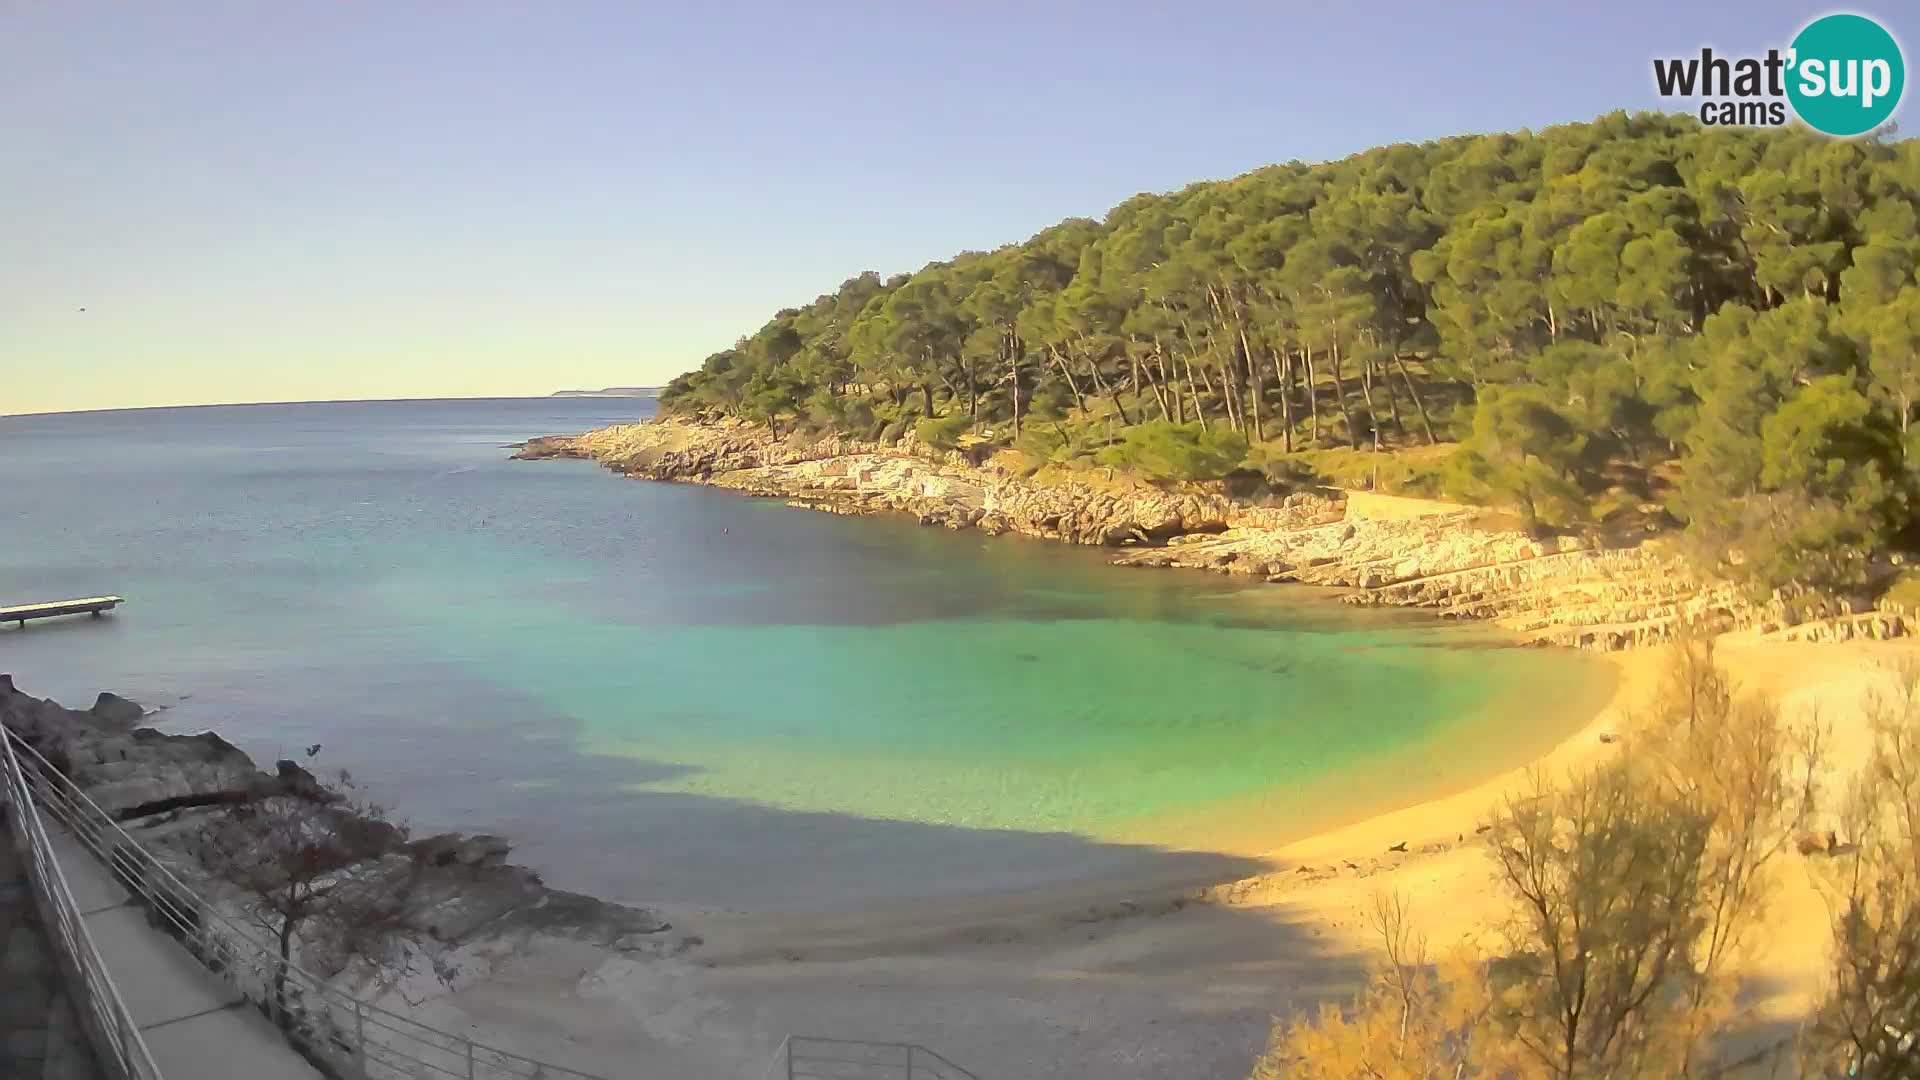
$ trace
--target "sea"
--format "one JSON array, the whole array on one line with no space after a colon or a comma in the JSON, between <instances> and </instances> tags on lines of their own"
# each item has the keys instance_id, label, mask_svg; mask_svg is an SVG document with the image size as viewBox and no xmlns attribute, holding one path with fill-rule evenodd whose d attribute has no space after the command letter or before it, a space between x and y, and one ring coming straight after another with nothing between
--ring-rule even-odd
<instances>
[{"instance_id":1,"label":"sea","mask_svg":"<svg viewBox=\"0 0 1920 1080\"><path fill-rule=\"evenodd\" d=\"M219 406L0 417L0 605L112 593L127 599L113 615L0 628L0 666L25 691L83 708L103 689L140 701L163 731L215 730L269 767L281 757L351 781L419 834L451 829L500 835L551 884L623 900L732 912L811 911L1154 881L1204 883L1260 870L1260 853L1287 839L1462 787L1538 755L1587 720L1609 689L1605 666L1574 653L1517 647L1493 634L1415 613L1354 608L1321 591L1190 572L1112 568L1095 549L919 526L909 519L837 517L696 486L626 480L584 461L511 462L511 443L648 417L650 400L552 398Z\"/></svg>"}]
</instances>

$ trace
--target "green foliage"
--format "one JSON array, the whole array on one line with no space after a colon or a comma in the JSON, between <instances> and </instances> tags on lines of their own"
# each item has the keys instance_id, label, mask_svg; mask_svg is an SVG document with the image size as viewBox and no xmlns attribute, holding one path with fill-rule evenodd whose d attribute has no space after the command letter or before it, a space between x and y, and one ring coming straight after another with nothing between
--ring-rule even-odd
<instances>
[{"instance_id":1,"label":"green foliage","mask_svg":"<svg viewBox=\"0 0 1920 1080\"><path fill-rule=\"evenodd\" d=\"M1243 463L1249 449L1245 437L1230 429L1219 427L1207 429L1197 423L1181 425L1157 420L1127 428L1118 444L1100 451L1095 457L1099 463L1136 472L1156 482L1198 481L1220 479Z\"/></svg>"},{"instance_id":2,"label":"green foliage","mask_svg":"<svg viewBox=\"0 0 1920 1080\"><path fill-rule=\"evenodd\" d=\"M1900 572L1881 598L1882 605L1890 609L1910 614L1920 615L1920 571L1908 569Z\"/></svg>"},{"instance_id":3,"label":"green foliage","mask_svg":"<svg viewBox=\"0 0 1920 1080\"><path fill-rule=\"evenodd\" d=\"M1030 472L1050 464L1068 466L1088 463L1111 442L1111 424L1097 421L1031 423L1014 444Z\"/></svg>"},{"instance_id":4,"label":"green foliage","mask_svg":"<svg viewBox=\"0 0 1920 1080\"><path fill-rule=\"evenodd\" d=\"M1311 466L1272 463L1296 454L1393 453L1460 440L1443 487L1456 496L1508 505L1540 525L1573 525L1620 492L1666 498L1710 563L1765 588L1791 581L1840 586L1859 580L1865 559L1910 530L1904 508L1920 477L1912 419L1920 399L1920 143L1828 140L1800 131L1705 127L1684 116L1614 113L1585 124L1377 148L1337 162L1269 166L1232 179L1130 198L1099 219L1071 218L1015 245L964 253L891 278L864 272L804 306L786 309L664 390L663 409L895 436L917 420L943 427L958 417L1008 435L1031 463L1078 461L1109 441L1102 460L1164 479L1219 473L1221 464L1165 430L1197 427L1264 447L1262 461L1292 476ZM1392 469L1339 465L1344 482ZM1083 447L1065 433L1104 425ZM1432 466L1406 484L1433 491Z\"/></svg>"},{"instance_id":5,"label":"green foliage","mask_svg":"<svg viewBox=\"0 0 1920 1080\"><path fill-rule=\"evenodd\" d=\"M972 419L963 412L940 417L924 419L913 426L918 441L943 450L952 450L958 447L960 437L970 429Z\"/></svg>"},{"instance_id":6,"label":"green foliage","mask_svg":"<svg viewBox=\"0 0 1920 1080\"><path fill-rule=\"evenodd\" d=\"M1586 437L1551 402L1544 391L1533 387L1488 388L1476 413L1473 432L1451 464L1447 478L1448 491L1458 496L1517 510L1529 526L1547 525L1564 526L1586 518L1586 500L1573 472L1585 451Z\"/></svg>"},{"instance_id":7,"label":"green foliage","mask_svg":"<svg viewBox=\"0 0 1920 1080\"><path fill-rule=\"evenodd\" d=\"M1387 453L1341 449L1279 453L1270 442L1254 449L1249 462L1264 473L1274 488L1333 487L1415 497L1438 498L1446 494L1446 480L1451 452L1449 447L1422 447Z\"/></svg>"}]
</instances>

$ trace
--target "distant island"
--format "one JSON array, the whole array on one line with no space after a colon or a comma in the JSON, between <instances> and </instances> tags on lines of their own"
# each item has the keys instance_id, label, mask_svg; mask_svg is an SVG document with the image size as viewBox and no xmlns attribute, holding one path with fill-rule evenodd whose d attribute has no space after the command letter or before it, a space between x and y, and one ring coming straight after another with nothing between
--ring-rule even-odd
<instances>
[{"instance_id":1,"label":"distant island","mask_svg":"<svg viewBox=\"0 0 1920 1080\"><path fill-rule=\"evenodd\" d=\"M630 398L649 398L658 397L661 387L610 387L598 390L562 390L553 392L549 397L564 398L600 398L607 397Z\"/></svg>"}]
</instances>

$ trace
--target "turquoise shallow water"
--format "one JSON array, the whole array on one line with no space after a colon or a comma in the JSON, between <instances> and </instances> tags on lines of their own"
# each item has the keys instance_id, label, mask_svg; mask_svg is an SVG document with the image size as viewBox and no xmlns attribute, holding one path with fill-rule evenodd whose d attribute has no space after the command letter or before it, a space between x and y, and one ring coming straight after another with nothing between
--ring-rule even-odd
<instances>
[{"instance_id":1,"label":"turquoise shallow water","mask_svg":"<svg viewBox=\"0 0 1920 1080\"><path fill-rule=\"evenodd\" d=\"M1099 878L1211 878L1253 868L1232 850L1452 786L1538 753L1577 723L1601 685L1597 667L1573 655L1489 646L1481 636L1400 613L1357 611L1300 590L1105 566L1096 551L803 512L707 489L623 481L582 462L508 463L501 443L631 418L634 401L540 400L266 406L0 418L0 598L7 602L118 591L131 601L115 618L0 631L0 663L26 690L82 704L103 687L167 708L165 726L218 729L264 759L319 741L322 763L347 768L419 827L501 831L556 883L637 899L757 909L1031 888Z\"/></svg>"}]
</instances>

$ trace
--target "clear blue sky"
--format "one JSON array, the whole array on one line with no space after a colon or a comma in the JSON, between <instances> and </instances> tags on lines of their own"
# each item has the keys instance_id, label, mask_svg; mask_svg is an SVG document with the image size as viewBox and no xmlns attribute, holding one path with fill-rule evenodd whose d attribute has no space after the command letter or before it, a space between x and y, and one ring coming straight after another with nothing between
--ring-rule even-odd
<instances>
[{"instance_id":1,"label":"clear blue sky","mask_svg":"<svg viewBox=\"0 0 1920 1080\"><path fill-rule=\"evenodd\" d=\"M1779 45L1827 6L1780 3L1145 3L526 3L0 3L0 413L191 402L544 393L555 388L660 383L756 326L776 308L806 301L863 268L898 272L957 251L1015 241L1066 215L1096 215L1125 197L1290 159L1323 160L1387 142L1588 119L1612 108L1654 108L1650 57ZM1851 8L1881 18L1914 52L1920 21L1909 1Z\"/></svg>"}]
</instances>

